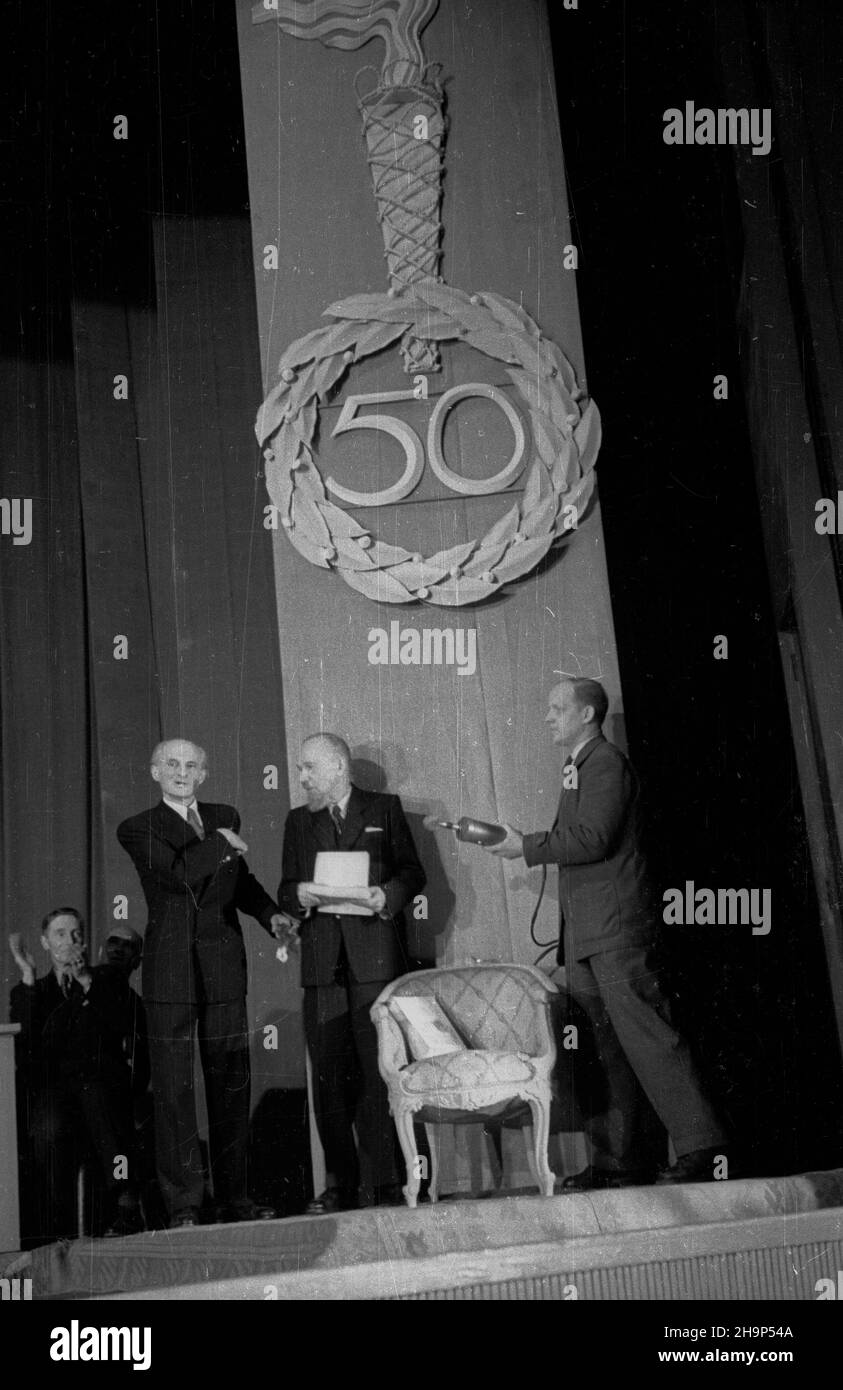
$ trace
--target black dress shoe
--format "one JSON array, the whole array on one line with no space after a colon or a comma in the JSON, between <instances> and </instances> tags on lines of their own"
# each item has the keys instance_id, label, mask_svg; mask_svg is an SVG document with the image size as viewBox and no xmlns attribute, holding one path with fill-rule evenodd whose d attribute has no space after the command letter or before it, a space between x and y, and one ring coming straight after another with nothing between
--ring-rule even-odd
<instances>
[{"instance_id":1,"label":"black dress shoe","mask_svg":"<svg viewBox=\"0 0 843 1390\"><path fill-rule=\"evenodd\" d=\"M562 1192L615 1189L638 1185L649 1185L653 1180L653 1174L645 1170L617 1170L597 1168L590 1165L579 1173L567 1176L562 1183Z\"/></svg>"},{"instance_id":2,"label":"black dress shoe","mask_svg":"<svg viewBox=\"0 0 843 1390\"><path fill-rule=\"evenodd\" d=\"M266 1221L278 1219L278 1213L275 1208L267 1204L250 1203L246 1208L238 1208L238 1214L237 1219L240 1221Z\"/></svg>"},{"instance_id":3,"label":"black dress shoe","mask_svg":"<svg viewBox=\"0 0 843 1390\"><path fill-rule=\"evenodd\" d=\"M145 1225L139 1201L134 1194L123 1194L117 1201L113 1218L104 1234L104 1238L120 1238L136 1234L144 1230Z\"/></svg>"},{"instance_id":4,"label":"black dress shoe","mask_svg":"<svg viewBox=\"0 0 843 1390\"><path fill-rule=\"evenodd\" d=\"M173 1229L185 1227L195 1227L200 1225L199 1211L194 1208L189 1208L176 1213L171 1217L168 1228Z\"/></svg>"},{"instance_id":5,"label":"black dress shoe","mask_svg":"<svg viewBox=\"0 0 843 1390\"><path fill-rule=\"evenodd\" d=\"M120 1211L104 1233L104 1239L122 1238L140 1233L145 1229L143 1218L139 1209L132 1210Z\"/></svg>"},{"instance_id":6,"label":"black dress shoe","mask_svg":"<svg viewBox=\"0 0 843 1390\"><path fill-rule=\"evenodd\" d=\"M218 1223L234 1223L277 1219L277 1211L269 1205L258 1204L249 1200L232 1203L225 1203L217 1205L214 1209L214 1221Z\"/></svg>"},{"instance_id":7,"label":"black dress shoe","mask_svg":"<svg viewBox=\"0 0 843 1390\"><path fill-rule=\"evenodd\" d=\"M702 1182L715 1180L715 1166L726 1160L728 1169L729 1151L726 1145L721 1145L692 1151L679 1157L673 1165L659 1172L656 1178L657 1186L687 1182Z\"/></svg>"},{"instance_id":8,"label":"black dress shoe","mask_svg":"<svg viewBox=\"0 0 843 1390\"><path fill-rule=\"evenodd\" d=\"M318 1196L312 1199L305 1208L305 1215L318 1215L331 1214L356 1208L358 1204L357 1194L337 1187L329 1187Z\"/></svg>"}]
</instances>

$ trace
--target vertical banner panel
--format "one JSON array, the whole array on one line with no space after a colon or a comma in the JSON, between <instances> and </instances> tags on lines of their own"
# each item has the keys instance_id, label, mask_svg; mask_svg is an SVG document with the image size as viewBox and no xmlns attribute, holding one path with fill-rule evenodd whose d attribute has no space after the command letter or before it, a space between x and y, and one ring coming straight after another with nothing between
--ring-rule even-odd
<instances>
[{"instance_id":1,"label":"vertical banner panel","mask_svg":"<svg viewBox=\"0 0 843 1390\"><path fill-rule=\"evenodd\" d=\"M436 88L436 69L427 68L413 91L400 43L388 52L379 36L352 52L284 32L271 8L240 0L238 11L258 308L265 390L283 403L272 421L269 403L261 425L278 429L284 402L300 398L320 359L303 351L279 378L279 362L295 341L325 326L348 332L356 360L343 362L337 389L296 426L310 455L301 456L292 520L318 562L312 564L290 543L282 504L274 545L289 771L295 800L295 760L302 737L321 726L344 734L363 770L359 778L403 796L428 874L429 918L414 924L416 952L451 964L476 958L534 960L528 925L538 890L538 875L491 860L442 831L423 830L422 816L504 818L527 829L553 821L560 773L543 726L547 691L559 671L599 675L617 711L619 687L599 510L592 498L570 539L509 584L507 514L518 507L536 526L512 544L529 543L565 503L561 489L540 518L554 456L552 447L540 498L529 492L551 402L558 415L565 364L551 373L523 310L542 331L543 353L559 348L574 368L578 385L568 433L587 405L573 268L565 269L570 232L549 45L542 5L443 0L420 36L424 64L439 64L448 117L443 145L432 100L418 158L408 142L403 174L388 185L390 153L377 148L377 128L392 147L425 109L418 90ZM370 354L350 318L361 312L369 330L409 303L417 313L410 340L441 334L443 313L464 329L439 342L440 371L417 355L406 372L401 348L424 353L426 343L396 341ZM367 549L376 558L388 545L408 554L411 592L397 603L390 580L371 581L369 597L344 580L334 562ZM484 552L483 602L436 601L440 551L457 567L464 545ZM441 260L430 249L422 188L414 217L413 192L439 175L434 157L444 154ZM414 488L386 506L362 505L359 496L394 487L412 460L407 427L421 440L421 474ZM281 427L265 456L269 482L287 498ZM519 430L525 441L514 474L480 495L462 484L499 475L519 452ZM538 923L544 940L556 932L555 894L549 893ZM308 487L324 488L330 508L301 504ZM443 282L417 281L403 254ZM410 3L402 9L403 20L435 7ZM399 394L400 399L356 400L377 393ZM384 6L363 7L376 20ZM316 6L331 24L331 6ZM410 228L403 243L394 226Z\"/></svg>"}]
</instances>

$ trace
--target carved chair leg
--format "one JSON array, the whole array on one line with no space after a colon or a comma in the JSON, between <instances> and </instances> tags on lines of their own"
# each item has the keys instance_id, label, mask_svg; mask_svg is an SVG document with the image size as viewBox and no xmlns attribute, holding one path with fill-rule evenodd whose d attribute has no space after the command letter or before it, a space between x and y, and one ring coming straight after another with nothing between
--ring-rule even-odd
<instances>
[{"instance_id":1,"label":"carved chair leg","mask_svg":"<svg viewBox=\"0 0 843 1390\"><path fill-rule=\"evenodd\" d=\"M438 1188L439 1176L439 1135L438 1126L426 1123L424 1127L426 1133L430 1157L430 1171L428 1191L428 1198L431 1203L437 1203L439 1192Z\"/></svg>"},{"instance_id":2,"label":"carved chair leg","mask_svg":"<svg viewBox=\"0 0 843 1390\"><path fill-rule=\"evenodd\" d=\"M533 1117L534 1155L538 1179L538 1187L543 1196L549 1197L553 1195L554 1187L554 1175L549 1165L548 1154L550 1107L548 1100L535 1097L528 1097L531 1112Z\"/></svg>"},{"instance_id":3,"label":"carved chair leg","mask_svg":"<svg viewBox=\"0 0 843 1390\"><path fill-rule=\"evenodd\" d=\"M495 1192L502 1190L504 1176L503 1141L502 1125L487 1123L484 1127L483 1132L487 1141L487 1149Z\"/></svg>"},{"instance_id":4,"label":"carved chair leg","mask_svg":"<svg viewBox=\"0 0 843 1390\"><path fill-rule=\"evenodd\" d=\"M527 1164L531 1178L538 1188L541 1189L541 1180L536 1166L535 1155L535 1131L533 1125L525 1123L522 1130L525 1140Z\"/></svg>"},{"instance_id":5,"label":"carved chair leg","mask_svg":"<svg viewBox=\"0 0 843 1390\"><path fill-rule=\"evenodd\" d=\"M407 1179L403 1191L407 1205L411 1208L416 1208L421 1183L414 1126L414 1114L410 1109L402 1108L395 1115L395 1124L405 1163Z\"/></svg>"}]
</instances>

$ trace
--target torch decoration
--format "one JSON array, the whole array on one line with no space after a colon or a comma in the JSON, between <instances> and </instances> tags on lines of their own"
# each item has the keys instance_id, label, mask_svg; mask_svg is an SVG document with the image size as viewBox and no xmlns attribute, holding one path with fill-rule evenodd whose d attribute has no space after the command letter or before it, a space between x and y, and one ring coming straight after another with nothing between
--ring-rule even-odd
<instances>
[{"instance_id":1,"label":"torch decoration","mask_svg":"<svg viewBox=\"0 0 843 1390\"><path fill-rule=\"evenodd\" d=\"M311 0L309 4L288 0L271 0L271 6L254 5L253 22L275 18L283 31L301 39L318 39L328 46L353 51L378 36L385 41L385 54L377 86L358 98L391 288L398 292L417 281L437 277L441 258L441 217L443 150L445 134L444 93L439 80L440 65L425 63L419 35L438 7L438 0ZM401 341L404 369L409 374L439 370L440 362L437 343L420 339L409 331Z\"/></svg>"},{"instance_id":2,"label":"torch decoration","mask_svg":"<svg viewBox=\"0 0 843 1390\"><path fill-rule=\"evenodd\" d=\"M346 584L378 603L480 604L534 569L551 548L567 545L589 505L595 486L595 462L600 443L600 416L594 401L585 398L570 361L521 306L491 291L469 293L444 283L441 274L441 181L445 127L439 65L425 63L419 35L437 9L438 0L263 0L252 9L254 23L275 19L286 33L352 51L378 36L385 42L385 56L377 85L358 99L382 231L390 284L387 292L354 295L327 307L322 325L286 347L278 365L278 377L257 413L256 433L264 455L268 491L288 539L309 563L338 572ZM383 350L399 340L406 373L439 371L439 343L459 342L501 363L532 426L529 450L517 414L498 388L484 383L460 384L441 395L428 424L428 461L445 483L460 494L499 491L526 459L525 489L484 535L427 556L381 540L371 528L327 495L336 485L322 477L316 462L320 407L332 399L352 365ZM444 415L460 398L490 395L512 422L517 445L513 459L494 479L470 482L447 468L439 446ZM400 484L366 497L364 505L381 506L408 496L421 476L424 455L422 443L405 424L398 438L414 440ZM365 398L384 402L416 395L414 389ZM389 417L375 415L369 428L385 428Z\"/></svg>"}]
</instances>

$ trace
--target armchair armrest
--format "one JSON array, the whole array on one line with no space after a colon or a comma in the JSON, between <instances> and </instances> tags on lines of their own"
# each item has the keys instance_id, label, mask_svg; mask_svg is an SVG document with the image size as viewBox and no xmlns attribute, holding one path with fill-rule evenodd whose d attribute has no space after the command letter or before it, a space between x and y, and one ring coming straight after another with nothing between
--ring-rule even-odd
<instances>
[{"instance_id":1,"label":"armchair armrest","mask_svg":"<svg viewBox=\"0 0 843 1390\"><path fill-rule=\"evenodd\" d=\"M536 985L535 992L531 991L536 1004L536 1019L535 1024L537 1040L537 1049L533 1056L533 1060L542 1060L552 1064L556 1058L556 1043L549 1024L549 996Z\"/></svg>"},{"instance_id":2,"label":"armchair armrest","mask_svg":"<svg viewBox=\"0 0 843 1390\"><path fill-rule=\"evenodd\" d=\"M533 1060L540 1060L552 1065L556 1058L556 1042L549 1025L549 1006L551 997L559 993L554 984L543 977L539 977L538 972L531 971L530 976L524 983L524 988L535 1007L536 1050L532 1055Z\"/></svg>"},{"instance_id":3,"label":"armchair armrest","mask_svg":"<svg viewBox=\"0 0 843 1390\"><path fill-rule=\"evenodd\" d=\"M384 1080L389 1083L390 1078L396 1077L409 1061L405 1040L400 1027L392 1015L388 1004L377 1003L372 1006L370 1013L377 1032L379 1069Z\"/></svg>"}]
</instances>

